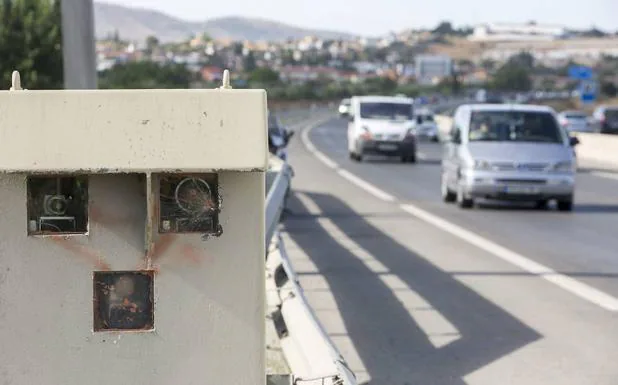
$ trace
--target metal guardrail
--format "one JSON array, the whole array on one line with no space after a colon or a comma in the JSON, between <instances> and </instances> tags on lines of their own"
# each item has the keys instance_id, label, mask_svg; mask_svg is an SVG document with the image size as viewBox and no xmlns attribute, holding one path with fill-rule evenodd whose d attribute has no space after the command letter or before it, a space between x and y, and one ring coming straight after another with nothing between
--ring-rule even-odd
<instances>
[{"instance_id":1,"label":"metal guardrail","mask_svg":"<svg viewBox=\"0 0 618 385\"><path fill-rule=\"evenodd\" d=\"M290 189L293 171L287 163L272 156L266 176L266 275L269 287L276 288L276 299L271 299L269 305L276 310L270 315L274 322L284 354L291 369L295 384L348 385L357 385L356 378L316 317L305 296L296 274L290 262L278 229Z\"/></svg>"},{"instance_id":2,"label":"metal guardrail","mask_svg":"<svg viewBox=\"0 0 618 385\"><path fill-rule=\"evenodd\" d=\"M282 213L285 207L286 199L290 190L291 180L293 173L291 167L287 163L276 157L271 156L269 163L269 169L266 174L266 189L267 193L266 198L265 214L266 226L266 251L267 251L277 227L280 221Z\"/></svg>"}]
</instances>

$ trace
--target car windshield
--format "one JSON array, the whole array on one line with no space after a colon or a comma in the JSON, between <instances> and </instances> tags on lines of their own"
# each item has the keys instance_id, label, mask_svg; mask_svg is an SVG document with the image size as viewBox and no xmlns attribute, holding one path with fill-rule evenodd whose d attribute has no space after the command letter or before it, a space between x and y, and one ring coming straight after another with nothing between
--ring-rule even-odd
<instances>
[{"instance_id":1,"label":"car windshield","mask_svg":"<svg viewBox=\"0 0 618 385\"><path fill-rule=\"evenodd\" d=\"M412 120L413 116L413 109L411 104L407 103L370 102L364 102L360 104L360 116L364 119L378 119L401 120Z\"/></svg>"},{"instance_id":2,"label":"car windshield","mask_svg":"<svg viewBox=\"0 0 618 385\"><path fill-rule=\"evenodd\" d=\"M550 143L562 143L563 139L561 131L552 114L547 112L525 111L476 111L471 114L469 137L469 141L508 141L527 142Z\"/></svg>"}]
</instances>

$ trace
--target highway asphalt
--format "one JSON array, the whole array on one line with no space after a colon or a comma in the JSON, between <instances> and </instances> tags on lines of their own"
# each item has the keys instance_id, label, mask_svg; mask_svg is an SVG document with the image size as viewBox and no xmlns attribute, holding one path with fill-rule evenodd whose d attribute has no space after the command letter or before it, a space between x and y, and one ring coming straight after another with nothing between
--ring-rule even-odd
<instances>
[{"instance_id":1,"label":"highway asphalt","mask_svg":"<svg viewBox=\"0 0 618 385\"><path fill-rule=\"evenodd\" d=\"M441 144L421 143L418 164L401 164L398 159L370 158L359 164L348 159L345 134L347 122L334 117L309 131L307 136L296 134L290 146L290 162L296 171L284 226L284 241L306 294L323 325L363 384L437 384L506 384L615 385L618 380L618 368L613 357L618 353L618 174L598 174L588 170L579 174L574 212L542 211L519 205L485 204L468 211L442 202L439 193Z\"/></svg>"}]
</instances>

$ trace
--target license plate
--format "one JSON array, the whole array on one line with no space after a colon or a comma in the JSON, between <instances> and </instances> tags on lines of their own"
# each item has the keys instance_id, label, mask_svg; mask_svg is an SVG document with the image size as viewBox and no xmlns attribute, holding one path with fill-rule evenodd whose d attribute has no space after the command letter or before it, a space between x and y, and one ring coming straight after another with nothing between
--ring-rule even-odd
<instances>
[{"instance_id":1,"label":"license plate","mask_svg":"<svg viewBox=\"0 0 618 385\"><path fill-rule=\"evenodd\" d=\"M517 194L535 194L539 192L538 188L533 186L507 186L505 187L505 191L506 193Z\"/></svg>"},{"instance_id":2,"label":"license plate","mask_svg":"<svg viewBox=\"0 0 618 385\"><path fill-rule=\"evenodd\" d=\"M378 147L379 150L386 151L393 151L398 149L398 146L394 144L379 144Z\"/></svg>"}]
</instances>

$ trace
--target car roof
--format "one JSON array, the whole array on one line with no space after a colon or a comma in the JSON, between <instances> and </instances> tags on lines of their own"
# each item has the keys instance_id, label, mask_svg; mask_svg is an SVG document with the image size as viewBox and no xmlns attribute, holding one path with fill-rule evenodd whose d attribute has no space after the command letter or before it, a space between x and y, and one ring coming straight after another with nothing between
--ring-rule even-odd
<instances>
[{"instance_id":1,"label":"car roof","mask_svg":"<svg viewBox=\"0 0 618 385\"><path fill-rule=\"evenodd\" d=\"M562 114L574 114L585 115L587 114L583 111L575 110L565 110L560 113Z\"/></svg>"},{"instance_id":2,"label":"car roof","mask_svg":"<svg viewBox=\"0 0 618 385\"><path fill-rule=\"evenodd\" d=\"M412 98L397 96L373 96L370 95L366 96L357 96L353 98L361 102L378 102L376 103L384 102L389 103L387 102L394 103L414 103Z\"/></svg>"},{"instance_id":3,"label":"car roof","mask_svg":"<svg viewBox=\"0 0 618 385\"><path fill-rule=\"evenodd\" d=\"M465 106L472 111L510 111L533 112L554 112L554 109L548 106L539 105L523 104L470 104Z\"/></svg>"}]
</instances>

